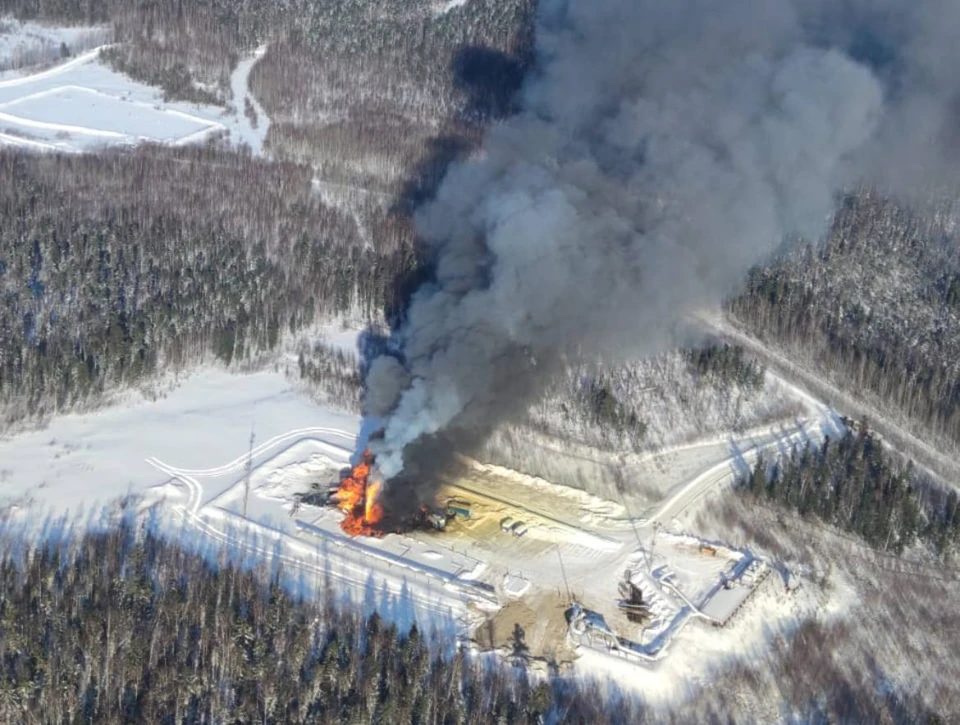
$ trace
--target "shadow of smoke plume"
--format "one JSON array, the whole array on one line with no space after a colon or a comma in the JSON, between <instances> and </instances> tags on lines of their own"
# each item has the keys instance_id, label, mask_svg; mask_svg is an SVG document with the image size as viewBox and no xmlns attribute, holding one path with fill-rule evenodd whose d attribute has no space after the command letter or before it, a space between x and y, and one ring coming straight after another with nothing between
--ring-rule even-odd
<instances>
[{"instance_id":1,"label":"shadow of smoke plume","mask_svg":"<svg viewBox=\"0 0 960 725\"><path fill-rule=\"evenodd\" d=\"M516 95L532 62L532 49L521 49L515 56L496 49L480 46L466 46L456 52L449 65L454 87L465 95L462 109L453 117L446 120L440 133L429 141L426 153L410 173L390 211L414 226L414 215L419 208L433 199L448 169L455 163L464 161L481 146L484 128L491 122L501 118L514 109ZM388 300L385 318L395 327L400 327L414 292L434 280L437 250L414 231L411 265L400 274L395 282L393 299Z\"/></svg>"},{"instance_id":2,"label":"shadow of smoke plume","mask_svg":"<svg viewBox=\"0 0 960 725\"><path fill-rule=\"evenodd\" d=\"M468 46L457 52L451 64L455 87L465 91L469 98L464 113L466 120L485 122L503 117L517 111L516 98L532 60L529 55L514 56L486 47Z\"/></svg>"},{"instance_id":3,"label":"shadow of smoke plume","mask_svg":"<svg viewBox=\"0 0 960 725\"><path fill-rule=\"evenodd\" d=\"M489 128L481 152L452 162L431 200L415 212L419 256L431 266L410 298L391 342L392 352L372 361L366 381L368 411L384 418L384 437L372 444L392 497L413 500L429 497L436 481L429 473L449 458L443 447L472 447L539 397L563 362L598 354L611 361L654 354L675 344L675 330L689 313L716 304L737 288L749 267L764 260L790 238L821 239L841 190L856 184L878 184L897 192L921 170L938 179L956 175L952 125L960 83L954 72L960 52L942 20L960 16L947 0L921 2L794 0L751 1L544 0L539 4L535 72L527 74L513 103L517 113ZM482 52L458 66L489 108L498 69ZM877 49L855 51L868 28Z\"/></svg>"}]
</instances>

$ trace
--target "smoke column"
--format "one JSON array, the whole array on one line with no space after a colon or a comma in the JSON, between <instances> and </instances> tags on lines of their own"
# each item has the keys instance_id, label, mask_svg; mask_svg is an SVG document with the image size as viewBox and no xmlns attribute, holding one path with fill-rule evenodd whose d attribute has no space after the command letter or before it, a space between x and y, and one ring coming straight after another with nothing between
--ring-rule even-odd
<instances>
[{"instance_id":1,"label":"smoke column","mask_svg":"<svg viewBox=\"0 0 960 725\"><path fill-rule=\"evenodd\" d=\"M825 231L839 190L862 181L893 187L947 174L955 140L951 136L960 60L951 30L960 27L960 4L937 0L540 0L536 66L520 92L519 113L490 129L479 155L450 169L433 201L417 214L418 229L436 259L435 278L416 292L395 341L400 352L373 360L367 379L367 413L385 418L383 437L372 443L380 469L397 499L413 495L401 475L437 441L477 441L533 401L559 365L585 351L593 355L652 354L670 343L671 331L688 312L717 302L736 288L747 270L792 236L818 239Z\"/></svg>"}]
</instances>

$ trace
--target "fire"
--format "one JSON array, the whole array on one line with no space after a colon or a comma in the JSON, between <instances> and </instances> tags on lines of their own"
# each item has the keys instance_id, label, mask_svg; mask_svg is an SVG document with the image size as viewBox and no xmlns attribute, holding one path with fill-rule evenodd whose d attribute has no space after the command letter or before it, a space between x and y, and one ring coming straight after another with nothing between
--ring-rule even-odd
<instances>
[{"instance_id":1,"label":"fire","mask_svg":"<svg viewBox=\"0 0 960 725\"><path fill-rule=\"evenodd\" d=\"M365 535L378 537L384 535L377 526L384 517L383 505L377 500L382 486L379 481L369 481L374 456L366 450L362 459L341 482L337 492L337 505L346 515L341 524L341 528L350 536Z\"/></svg>"},{"instance_id":2,"label":"fire","mask_svg":"<svg viewBox=\"0 0 960 725\"><path fill-rule=\"evenodd\" d=\"M366 494L364 517L365 521L371 524L377 524L382 520L384 512L382 504L378 500L380 491L382 484L378 481L373 481L368 484Z\"/></svg>"}]
</instances>

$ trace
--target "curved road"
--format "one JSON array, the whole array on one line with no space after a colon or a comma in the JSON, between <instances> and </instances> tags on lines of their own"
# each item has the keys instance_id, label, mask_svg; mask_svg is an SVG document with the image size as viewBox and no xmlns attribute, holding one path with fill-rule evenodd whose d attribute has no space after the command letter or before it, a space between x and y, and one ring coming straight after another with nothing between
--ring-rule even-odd
<instances>
[{"instance_id":1,"label":"curved road","mask_svg":"<svg viewBox=\"0 0 960 725\"><path fill-rule=\"evenodd\" d=\"M773 371L795 389L855 419L868 418L870 427L893 449L912 458L937 478L956 488L960 485L960 460L943 452L885 416L873 406L848 394L831 384L822 377L808 371L758 340L741 331L728 321L715 315L700 315L696 319L703 327L720 338L739 345L764 361L769 371Z\"/></svg>"}]
</instances>

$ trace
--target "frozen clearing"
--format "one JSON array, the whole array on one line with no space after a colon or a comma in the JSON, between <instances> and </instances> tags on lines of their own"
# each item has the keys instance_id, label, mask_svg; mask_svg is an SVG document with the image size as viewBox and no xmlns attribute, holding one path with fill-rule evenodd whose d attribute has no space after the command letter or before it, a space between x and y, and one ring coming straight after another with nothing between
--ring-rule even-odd
<instances>
[{"instance_id":1,"label":"frozen clearing","mask_svg":"<svg viewBox=\"0 0 960 725\"><path fill-rule=\"evenodd\" d=\"M126 493L139 495L144 509L159 502L173 523L246 556L281 563L312 587L329 580L341 595L379 609L402 625L418 619L427 625L461 631L471 628L479 612L497 607L494 596L470 582L483 570L476 559L436 542L427 544L396 536L383 540L350 541L339 529L340 512L303 505L295 519L291 514L292 497L319 482L335 482L353 454L360 422L356 416L317 406L295 390L280 372L232 375L220 370L207 370L191 377L160 400L136 399L96 413L57 417L46 430L24 433L0 442L0 501L33 518L47 513L89 512ZM249 466L249 494L245 496Z\"/></svg>"},{"instance_id":2,"label":"frozen clearing","mask_svg":"<svg viewBox=\"0 0 960 725\"><path fill-rule=\"evenodd\" d=\"M147 141L177 145L201 142L217 133L225 133L236 143L246 143L256 153L260 152L270 121L250 92L248 86L250 70L266 49L262 48L240 61L231 79L234 104L230 110L215 106L163 101L161 90L133 80L106 67L98 59L103 47L93 49L52 68L31 74L0 73L0 143L34 149L81 152L107 146L128 146ZM244 112L247 100L256 117L255 123Z\"/></svg>"},{"instance_id":3,"label":"frozen clearing","mask_svg":"<svg viewBox=\"0 0 960 725\"><path fill-rule=\"evenodd\" d=\"M75 54L103 44L108 39L112 32L109 26L90 26L60 27L31 22L0 18L0 71L49 62L61 58L65 45L67 51Z\"/></svg>"},{"instance_id":4,"label":"frozen clearing","mask_svg":"<svg viewBox=\"0 0 960 725\"><path fill-rule=\"evenodd\" d=\"M0 500L32 499L58 511L89 509L128 493L140 494L164 478L145 459L152 456L189 468L206 468L213 462L225 462L247 453L252 428L256 445L293 429L320 426L349 431L349 447L360 423L356 416L319 407L295 390L282 374L267 372L236 376L220 370L205 370L185 380L179 387L155 402L138 395L126 403L93 413L56 417L45 430L24 433L0 441ZM344 445L344 438L331 438L339 445Z\"/></svg>"},{"instance_id":5,"label":"frozen clearing","mask_svg":"<svg viewBox=\"0 0 960 725\"><path fill-rule=\"evenodd\" d=\"M213 126L199 118L167 109L159 110L149 105L125 100L80 86L63 86L31 94L0 105L0 122L26 127L122 139L131 136L134 128L138 137L164 142L173 142L202 131L210 131ZM65 108L83 109L82 126L63 123Z\"/></svg>"}]
</instances>

